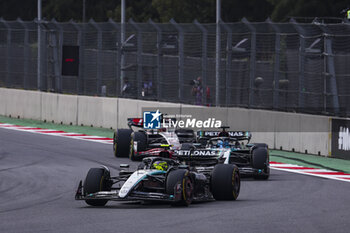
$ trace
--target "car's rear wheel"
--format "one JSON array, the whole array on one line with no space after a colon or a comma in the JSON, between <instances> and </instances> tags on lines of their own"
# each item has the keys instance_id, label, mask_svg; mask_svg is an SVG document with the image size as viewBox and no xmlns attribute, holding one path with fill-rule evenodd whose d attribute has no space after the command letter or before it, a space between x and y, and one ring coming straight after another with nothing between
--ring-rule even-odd
<instances>
[{"instance_id":1,"label":"car's rear wheel","mask_svg":"<svg viewBox=\"0 0 350 233\"><path fill-rule=\"evenodd\" d=\"M119 129L115 131L113 139L113 146L114 156L117 157L128 157L130 141L130 136L132 132L132 130L130 129Z\"/></svg>"},{"instance_id":2,"label":"car's rear wheel","mask_svg":"<svg viewBox=\"0 0 350 233\"><path fill-rule=\"evenodd\" d=\"M237 166L232 164L217 164L214 168L212 173L211 180L211 191L215 200L236 200L239 195L240 189L240 176L239 171Z\"/></svg>"},{"instance_id":3,"label":"car's rear wheel","mask_svg":"<svg viewBox=\"0 0 350 233\"><path fill-rule=\"evenodd\" d=\"M136 152L134 147L135 141L137 144L137 152L144 151L147 149L147 136L145 133L141 132L133 132L131 135L130 147L129 152L129 158L133 161L135 161L142 158L138 158L135 156Z\"/></svg>"},{"instance_id":4,"label":"car's rear wheel","mask_svg":"<svg viewBox=\"0 0 350 233\"><path fill-rule=\"evenodd\" d=\"M269 166L269 159L268 148L265 146L260 146L252 150L251 160L252 166L252 167L258 170L258 173L255 175L254 176L255 179L266 180L269 178L270 171Z\"/></svg>"},{"instance_id":5,"label":"car's rear wheel","mask_svg":"<svg viewBox=\"0 0 350 233\"><path fill-rule=\"evenodd\" d=\"M177 169L179 170L174 170L169 172L167 176L166 183L166 192L167 194L177 196L178 194L178 200L172 205L186 206L190 205L193 199L194 186L188 170L184 169Z\"/></svg>"},{"instance_id":6,"label":"car's rear wheel","mask_svg":"<svg viewBox=\"0 0 350 233\"><path fill-rule=\"evenodd\" d=\"M110 191L111 187L109 183L110 178L110 174L103 168L92 168L89 170L83 185L84 189L84 195L87 196L94 193L101 191ZM97 200L92 199L90 200L85 200L85 201L88 205L95 206L103 206L109 201L107 200Z\"/></svg>"}]
</instances>

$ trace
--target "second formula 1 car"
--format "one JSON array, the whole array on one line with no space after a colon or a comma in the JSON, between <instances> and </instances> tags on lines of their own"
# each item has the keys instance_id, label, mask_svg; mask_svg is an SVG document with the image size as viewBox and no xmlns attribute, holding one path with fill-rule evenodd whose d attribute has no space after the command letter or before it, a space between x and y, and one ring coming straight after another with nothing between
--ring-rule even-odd
<instances>
[{"instance_id":1,"label":"second formula 1 car","mask_svg":"<svg viewBox=\"0 0 350 233\"><path fill-rule=\"evenodd\" d=\"M114 133L113 148L115 157L128 157L132 160L141 160L146 156L152 155L156 156L163 151L160 145L167 144L171 145L172 149L180 149L182 143L192 143L196 142L196 135L192 129L187 129L181 128L177 129L171 128L164 128L148 130L143 129L143 118L129 118L128 123L129 129L119 129ZM134 128L141 128L138 130L134 130Z\"/></svg>"},{"instance_id":2,"label":"second formula 1 car","mask_svg":"<svg viewBox=\"0 0 350 233\"><path fill-rule=\"evenodd\" d=\"M228 164L235 164L239 169L242 176L251 176L257 179L267 180L270 174L269 157L269 152L267 144L263 143L250 143L251 137L251 133L246 131L226 131L227 127L222 127L222 131L197 131L198 138L198 143L187 143L183 144L180 150L175 151L174 157L177 154L185 155L186 154L190 157L195 160L205 156L217 159L219 163Z\"/></svg>"}]
</instances>

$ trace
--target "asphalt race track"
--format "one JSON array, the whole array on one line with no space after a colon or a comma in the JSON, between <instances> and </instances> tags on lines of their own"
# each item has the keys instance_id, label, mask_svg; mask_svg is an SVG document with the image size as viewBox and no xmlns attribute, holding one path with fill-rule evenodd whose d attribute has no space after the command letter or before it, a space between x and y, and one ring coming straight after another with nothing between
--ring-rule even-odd
<instances>
[{"instance_id":1,"label":"asphalt race track","mask_svg":"<svg viewBox=\"0 0 350 233\"><path fill-rule=\"evenodd\" d=\"M195 232L305 232L350 232L350 183L273 170L270 181L256 181L252 179L242 180L241 192L237 201L229 202L210 202L193 204L189 207L172 207L168 204L150 203L133 203L109 202L105 208L88 207L83 201L75 201L74 196L78 181L84 178L89 168L104 164L109 166L112 171L112 175L116 173L119 163L130 163L134 168L137 163L132 163L127 159L117 159L113 157L111 145L59 137L41 135L4 129L0 129L0 232L116 232L120 233L127 232Z\"/></svg>"}]
</instances>

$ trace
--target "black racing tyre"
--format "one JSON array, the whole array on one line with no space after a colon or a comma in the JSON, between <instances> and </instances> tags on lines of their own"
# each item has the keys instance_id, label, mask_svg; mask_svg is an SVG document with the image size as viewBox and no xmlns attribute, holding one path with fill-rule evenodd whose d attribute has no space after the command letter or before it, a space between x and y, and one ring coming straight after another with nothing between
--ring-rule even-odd
<instances>
[{"instance_id":1,"label":"black racing tyre","mask_svg":"<svg viewBox=\"0 0 350 233\"><path fill-rule=\"evenodd\" d=\"M185 169L180 169L176 170L171 170L167 176L166 183L166 193L170 195L177 195L173 192L175 192L176 185L180 183L181 185L181 196L180 200L174 203L173 205L182 206L186 206L190 205L193 199L194 185L192 180L189 174L189 171Z\"/></svg>"},{"instance_id":2,"label":"black racing tyre","mask_svg":"<svg viewBox=\"0 0 350 233\"><path fill-rule=\"evenodd\" d=\"M261 171L253 177L256 179L265 180L267 180L269 177L270 172L269 165L269 155L267 147L258 147L254 149L253 149L252 153L251 158L252 167Z\"/></svg>"},{"instance_id":3,"label":"black racing tyre","mask_svg":"<svg viewBox=\"0 0 350 233\"><path fill-rule=\"evenodd\" d=\"M131 139L129 149L129 158L133 161L137 160L138 158L135 157L134 144L134 142L137 142L137 151L145 151L147 148L147 136L145 133L141 132L133 132L131 135Z\"/></svg>"},{"instance_id":4,"label":"black racing tyre","mask_svg":"<svg viewBox=\"0 0 350 233\"><path fill-rule=\"evenodd\" d=\"M239 171L237 166L233 164L217 164L214 168L212 172L211 181L211 191L215 200L236 200L239 195L240 189L240 176Z\"/></svg>"},{"instance_id":5,"label":"black racing tyre","mask_svg":"<svg viewBox=\"0 0 350 233\"><path fill-rule=\"evenodd\" d=\"M264 169L267 165L266 163L268 159L268 152L267 148L263 147L258 147L254 149L253 150L251 155L251 159L252 167L258 169Z\"/></svg>"},{"instance_id":6,"label":"black racing tyre","mask_svg":"<svg viewBox=\"0 0 350 233\"><path fill-rule=\"evenodd\" d=\"M111 187L109 183L110 176L109 172L105 172L106 170L102 168L92 168L89 170L83 185L84 189L84 194L85 196L89 194L94 193L101 191L110 191ZM85 201L88 205L95 206L103 206L109 201L107 200L85 200Z\"/></svg>"},{"instance_id":7,"label":"black racing tyre","mask_svg":"<svg viewBox=\"0 0 350 233\"><path fill-rule=\"evenodd\" d=\"M113 146L114 156L117 157L127 157L129 153L130 137L132 130L130 129L119 129L115 131L113 141Z\"/></svg>"}]
</instances>

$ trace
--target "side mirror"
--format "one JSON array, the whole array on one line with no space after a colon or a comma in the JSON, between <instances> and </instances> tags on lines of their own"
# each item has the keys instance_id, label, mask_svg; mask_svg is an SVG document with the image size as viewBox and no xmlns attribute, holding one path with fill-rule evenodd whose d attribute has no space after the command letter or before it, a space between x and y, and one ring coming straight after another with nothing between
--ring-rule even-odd
<instances>
[{"instance_id":1,"label":"side mirror","mask_svg":"<svg viewBox=\"0 0 350 233\"><path fill-rule=\"evenodd\" d=\"M120 164L120 168L129 168L129 164Z\"/></svg>"}]
</instances>

